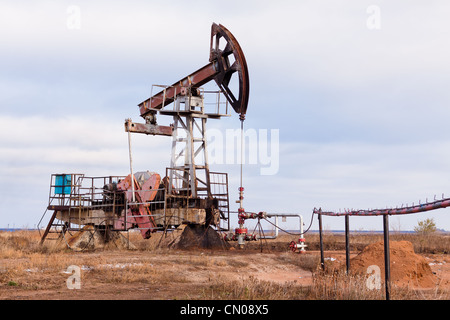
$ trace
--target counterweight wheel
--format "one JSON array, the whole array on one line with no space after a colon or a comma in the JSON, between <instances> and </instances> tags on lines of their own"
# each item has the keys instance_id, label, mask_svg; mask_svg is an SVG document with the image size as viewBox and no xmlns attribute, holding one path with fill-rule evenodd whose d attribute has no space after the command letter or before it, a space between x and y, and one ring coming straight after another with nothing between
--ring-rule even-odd
<instances>
[{"instance_id":1,"label":"counterweight wheel","mask_svg":"<svg viewBox=\"0 0 450 320\"><path fill-rule=\"evenodd\" d=\"M232 106L235 112L239 113L242 120L245 116L249 97L249 79L248 70L245 57L241 48L235 37L224 26L213 23L211 33L210 58L210 62L216 62L219 73L215 77L214 79L218 86L223 90L224 94ZM236 74L237 75L239 82L238 94L232 91L236 89L230 86L231 80ZM221 45L222 40L226 42L225 46ZM233 60L229 59L233 56Z\"/></svg>"}]
</instances>

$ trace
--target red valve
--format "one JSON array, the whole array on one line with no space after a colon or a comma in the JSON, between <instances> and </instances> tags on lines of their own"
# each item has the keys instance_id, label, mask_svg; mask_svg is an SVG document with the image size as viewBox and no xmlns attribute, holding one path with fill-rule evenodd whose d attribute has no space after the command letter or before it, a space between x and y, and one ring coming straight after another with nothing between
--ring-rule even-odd
<instances>
[{"instance_id":1,"label":"red valve","mask_svg":"<svg viewBox=\"0 0 450 320\"><path fill-rule=\"evenodd\" d=\"M235 231L236 234L246 234L248 230L246 229L248 228L236 228Z\"/></svg>"}]
</instances>

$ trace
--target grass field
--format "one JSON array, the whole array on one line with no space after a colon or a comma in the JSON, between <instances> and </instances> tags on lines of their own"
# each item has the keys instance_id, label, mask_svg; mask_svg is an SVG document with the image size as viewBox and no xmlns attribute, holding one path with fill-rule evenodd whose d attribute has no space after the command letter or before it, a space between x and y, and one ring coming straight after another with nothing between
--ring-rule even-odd
<instances>
[{"instance_id":1,"label":"grass field","mask_svg":"<svg viewBox=\"0 0 450 320\"><path fill-rule=\"evenodd\" d=\"M306 235L308 248L306 254L294 253L288 250L289 241L298 240L294 236L282 235L278 239L249 243L243 251L234 247L230 250L175 250L158 246L158 234L146 241L136 233L128 234L136 249L132 250L111 247L82 252L74 252L63 245L56 245L56 241L39 244L39 234L35 231L0 232L0 299L168 299L213 300L229 299L246 300L290 300L294 299L311 300L384 299L384 290L367 289L365 277L348 275L339 268L334 268L324 272L320 270L319 239L317 234ZM391 299L448 300L450 296L449 274L450 256L450 237L444 233L425 236L414 234L392 234L390 241L405 240L413 242L415 252L426 257L442 281L432 288L392 287ZM324 233L325 254L328 258L343 261L345 240L343 235ZM353 257L369 244L382 240L382 235L352 233L351 238L351 250ZM81 279L81 289L69 289L67 282L72 275L69 266L79 267Z\"/></svg>"}]
</instances>

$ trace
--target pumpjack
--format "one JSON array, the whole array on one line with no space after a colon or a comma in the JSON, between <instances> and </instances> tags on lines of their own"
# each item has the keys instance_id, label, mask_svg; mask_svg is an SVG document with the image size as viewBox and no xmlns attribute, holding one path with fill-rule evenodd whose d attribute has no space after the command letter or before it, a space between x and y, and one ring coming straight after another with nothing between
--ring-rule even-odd
<instances>
[{"instance_id":1,"label":"pumpjack","mask_svg":"<svg viewBox=\"0 0 450 320\"><path fill-rule=\"evenodd\" d=\"M41 237L41 243L52 233L59 233L59 237L65 233L89 226L105 234L138 229L145 240L157 231L173 229L183 224L213 227L217 230L230 230L229 209L228 174L210 171L207 148L206 123L208 119L219 119L224 116L229 116L228 105L238 114L242 124L245 118L249 96L249 77L246 61L240 45L228 29L213 22L211 31L209 63L191 74L169 86L152 86L152 93L154 88L162 88L159 92L138 104L140 115L146 123L135 123L130 119L125 119L125 130L130 140L130 133L139 133L149 135L159 135L172 137L172 148L170 164L163 177L158 173L149 171L133 173L130 148L130 174L122 176L88 177L83 174L69 173L51 174L49 201L39 226L47 212L51 212L51 217ZM158 116L171 116L174 122L168 126L157 124ZM202 86L214 79L220 90L206 92ZM213 111L205 105L205 98L209 93L216 96Z\"/></svg>"}]
</instances>

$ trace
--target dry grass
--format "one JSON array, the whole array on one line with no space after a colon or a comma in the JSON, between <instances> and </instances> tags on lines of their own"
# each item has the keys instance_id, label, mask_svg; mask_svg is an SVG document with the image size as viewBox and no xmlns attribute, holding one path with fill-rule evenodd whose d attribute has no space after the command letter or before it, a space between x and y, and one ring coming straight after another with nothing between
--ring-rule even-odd
<instances>
[{"instance_id":1,"label":"dry grass","mask_svg":"<svg viewBox=\"0 0 450 320\"><path fill-rule=\"evenodd\" d=\"M317 269L319 265L320 261L320 256L316 255L302 255L300 259L297 254L292 254L291 252L287 252L280 255L279 259L281 263L289 263L299 267L304 270L310 271L311 272L315 272Z\"/></svg>"},{"instance_id":2,"label":"dry grass","mask_svg":"<svg viewBox=\"0 0 450 320\"><path fill-rule=\"evenodd\" d=\"M218 280L203 289L200 299L209 300L277 300L300 299L304 296L303 292L304 288L295 284L294 282L281 284L260 280L250 276L247 278L243 278L239 281L226 281Z\"/></svg>"},{"instance_id":3,"label":"dry grass","mask_svg":"<svg viewBox=\"0 0 450 320\"><path fill-rule=\"evenodd\" d=\"M88 279L95 279L99 282L105 283L122 284L148 284L150 285L155 284L164 285L175 282L178 283L182 283L187 281L183 275L176 272L155 267L151 264L143 264L139 263L135 264L129 264L125 263L123 264L110 264L93 266L87 274Z\"/></svg>"},{"instance_id":4,"label":"dry grass","mask_svg":"<svg viewBox=\"0 0 450 320\"><path fill-rule=\"evenodd\" d=\"M415 253L437 253L450 254L450 234L433 233L425 235L414 233L409 234L392 232L390 234L390 240L395 241L399 241L404 240L409 241L413 244ZM369 244L374 242L383 241L383 234L350 232L350 240L351 250L355 250L359 251ZM329 232L324 232L323 237L324 250L345 250L345 236L342 234L336 234ZM319 234L315 233L307 234L308 249L312 250L319 250Z\"/></svg>"},{"instance_id":5,"label":"dry grass","mask_svg":"<svg viewBox=\"0 0 450 320\"><path fill-rule=\"evenodd\" d=\"M299 285L294 282L289 282L282 284L257 279L254 277L243 278L239 281L223 281L219 279L203 289L200 299L211 300L220 300L224 299L239 300L385 300L385 295L384 286L379 290L371 290L365 285L366 277L357 275L348 276L344 273L331 273L317 272L313 274L313 284L310 286L303 286ZM416 289L397 287L391 288L391 299L396 300L448 300L450 297L450 292L443 291L438 288L426 291Z\"/></svg>"},{"instance_id":6,"label":"dry grass","mask_svg":"<svg viewBox=\"0 0 450 320\"><path fill-rule=\"evenodd\" d=\"M108 286L143 285L152 288L156 286L180 286L187 285L192 289L174 296L190 299L283 300L299 299L320 300L331 300L384 299L384 290L369 290L365 284L365 278L360 276L348 276L344 273L318 271L319 256L314 254L300 255L289 252L286 245L292 238L284 242L284 235L277 241L286 246L285 252L279 253L277 263L297 267L312 273L312 285L303 286L295 282L277 283L246 276L236 280L219 277L212 273L206 279L198 280L192 279L192 275L199 271L222 269L248 270L251 266L244 256L236 259L222 257L220 253L210 254L195 252L176 253L172 250L157 248L158 241L147 244L134 234L130 234L130 240L137 242L137 252L120 249L108 251L108 255L103 255L101 250L87 253L75 253L66 248L56 246L51 242L39 246L39 235L36 231L0 232L0 298L8 298L8 292L50 290L61 292L64 288L68 274L63 272L71 265L83 266L83 279L94 287L100 285ZM428 236L392 234L392 240L410 240L415 246L415 250L424 253L448 253L450 237L435 235ZM450 293L437 287L433 290L415 290L406 288L393 288L391 294L392 299L450 299ZM381 239L380 235L351 234L351 249L356 250ZM342 235L325 234L324 238L325 250L343 250L346 241ZM318 235L312 234L307 237L308 250L318 249ZM270 248L275 248L277 243L272 243ZM109 260L112 254L114 263Z\"/></svg>"}]
</instances>

